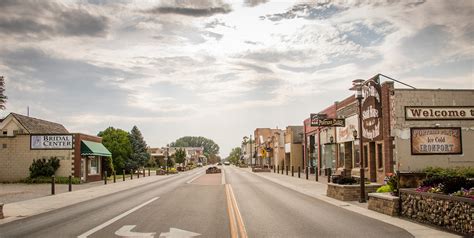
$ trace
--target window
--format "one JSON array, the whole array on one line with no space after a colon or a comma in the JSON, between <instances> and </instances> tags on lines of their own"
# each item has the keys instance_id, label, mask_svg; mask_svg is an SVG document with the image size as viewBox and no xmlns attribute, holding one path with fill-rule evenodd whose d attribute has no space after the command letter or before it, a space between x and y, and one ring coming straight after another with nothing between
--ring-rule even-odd
<instances>
[{"instance_id":1,"label":"window","mask_svg":"<svg viewBox=\"0 0 474 238\"><path fill-rule=\"evenodd\" d=\"M382 144L377 144L377 162L378 168L383 168L383 155Z\"/></svg>"},{"instance_id":2,"label":"window","mask_svg":"<svg viewBox=\"0 0 474 238\"><path fill-rule=\"evenodd\" d=\"M364 165L363 163L365 169L366 168L368 167L368 155L369 153L368 146L366 145L363 146L364 150L363 153Z\"/></svg>"},{"instance_id":3,"label":"window","mask_svg":"<svg viewBox=\"0 0 474 238\"><path fill-rule=\"evenodd\" d=\"M2 131L3 136L4 135L7 135L8 133L8 131Z\"/></svg>"},{"instance_id":4,"label":"window","mask_svg":"<svg viewBox=\"0 0 474 238\"><path fill-rule=\"evenodd\" d=\"M360 167L360 157L359 159L360 151L360 146L355 144L354 145L354 152L353 156L354 160L354 165L352 166L356 167Z\"/></svg>"},{"instance_id":5,"label":"window","mask_svg":"<svg viewBox=\"0 0 474 238\"><path fill-rule=\"evenodd\" d=\"M338 165L336 166L340 167L344 167L344 163L345 151L344 143L340 143L342 144L339 144L339 149L338 153L339 151L338 158Z\"/></svg>"},{"instance_id":6,"label":"window","mask_svg":"<svg viewBox=\"0 0 474 238\"><path fill-rule=\"evenodd\" d=\"M7 144L3 144L2 147L4 149L8 148L7 147Z\"/></svg>"},{"instance_id":7,"label":"window","mask_svg":"<svg viewBox=\"0 0 474 238\"><path fill-rule=\"evenodd\" d=\"M99 174L100 169L99 166L99 158L95 157L93 157L88 159L89 163L88 170L88 174L91 175L95 175Z\"/></svg>"}]
</instances>

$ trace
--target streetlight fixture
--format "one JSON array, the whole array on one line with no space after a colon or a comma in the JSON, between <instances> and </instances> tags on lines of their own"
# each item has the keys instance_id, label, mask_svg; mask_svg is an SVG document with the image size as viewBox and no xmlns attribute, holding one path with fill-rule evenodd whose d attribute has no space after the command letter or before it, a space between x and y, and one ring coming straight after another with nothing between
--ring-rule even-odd
<instances>
[{"instance_id":1,"label":"streetlight fixture","mask_svg":"<svg viewBox=\"0 0 474 238\"><path fill-rule=\"evenodd\" d=\"M357 99L358 103L359 110L358 111L358 130L360 134L359 139L359 146L360 174L360 196L359 201L360 203L364 203L366 202L365 193L365 171L363 155L363 148L362 123L362 105L363 93L362 95L363 84L365 80L361 79L352 80L353 86L350 90L356 91L355 92L355 98ZM357 137L355 136L354 140Z\"/></svg>"}]
</instances>

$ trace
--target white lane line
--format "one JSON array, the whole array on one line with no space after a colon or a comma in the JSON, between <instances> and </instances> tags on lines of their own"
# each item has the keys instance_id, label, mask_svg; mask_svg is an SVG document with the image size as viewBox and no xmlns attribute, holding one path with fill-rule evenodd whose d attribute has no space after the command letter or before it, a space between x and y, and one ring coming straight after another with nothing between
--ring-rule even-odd
<instances>
[{"instance_id":1,"label":"white lane line","mask_svg":"<svg viewBox=\"0 0 474 238\"><path fill-rule=\"evenodd\" d=\"M111 224L124 217L145 206L150 203L158 199L159 199L159 197L155 197L146 202L131 209L121 214L94 228L78 236L78 238L85 238L94 233L102 229Z\"/></svg>"},{"instance_id":2,"label":"white lane line","mask_svg":"<svg viewBox=\"0 0 474 238\"><path fill-rule=\"evenodd\" d=\"M192 183L192 182L201 176L205 174L204 173L200 174L202 173L200 172L195 174L198 175L194 177L190 180L185 183L189 184Z\"/></svg>"}]
</instances>

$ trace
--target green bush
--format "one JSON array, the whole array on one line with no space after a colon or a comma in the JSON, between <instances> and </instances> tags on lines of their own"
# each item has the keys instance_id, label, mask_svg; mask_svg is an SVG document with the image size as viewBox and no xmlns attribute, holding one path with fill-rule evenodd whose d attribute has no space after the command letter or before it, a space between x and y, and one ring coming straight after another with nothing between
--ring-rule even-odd
<instances>
[{"instance_id":1,"label":"green bush","mask_svg":"<svg viewBox=\"0 0 474 238\"><path fill-rule=\"evenodd\" d=\"M425 172L428 178L429 177L436 176L440 176L459 177L474 178L474 167L465 167L447 168L433 167L429 167L423 170L423 172Z\"/></svg>"},{"instance_id":2,"label":"green bush","mask_svg":"<svg viewBox=\"0 0 474 238\"><path fill-rule=\"evenodd\" d=\"M60 167L60 160L55 157L51 157L51 158L47 160L43 158L44 159L41 159L33 160L33 162L29 168L31 178L35 178L43 176L45 177L49 177L55 174L56 170Z\"/></svg>"},{"instance_id":3,"label":"green bush","mask_svg":"<svg viewBox=\"0 0 474 238\"><path fill-rule=\"evenodd\" d=\"M388 184L384 185L382 187L378 188L376 192L379 193L384 193L393 192L393 188L389 185Z\"/></svg>"},{"instance_id":4,"label":"green bush","mask_svg":"<svg viewBox=\"0 0 474 238\"><path fill-rule=\"evenodd\" d=\"M439 189L443 193L448 194L456 192L462 189L471 189L474 185L474 180L471 179L474 178L474 167L452 168L447 168L447 169L436 167L430 167L423 170L427 174L427 178L422 183L421 187L435 187Z\"/></svg>"},{"instance_id":5,"label":"green bush","mask_svg":"<svg viewBox=\"0 0 474 238\"><path fill-rule=\"evenodd\" d=\"M34 184L51 183L51 177L39 176L41 177L37 177L33 178L29 177L25 179L20 181L21 182L23 183ZM55 177L55 180L57 184L68 184L69 180L69 178L67 177ZM71 184L79 184L81 183L80 178L73 177L71 182L73 183Z\"/></svg>"}]
</instances>

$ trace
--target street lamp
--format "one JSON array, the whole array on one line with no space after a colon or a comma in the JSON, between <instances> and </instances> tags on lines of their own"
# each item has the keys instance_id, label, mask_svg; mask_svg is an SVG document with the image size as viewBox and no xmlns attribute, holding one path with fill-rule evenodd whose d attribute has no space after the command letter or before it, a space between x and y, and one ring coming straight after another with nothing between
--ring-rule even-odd
<instances>
[{"instance_id":1,"label":"street lamp","mask_svg":"<svg viewBox=\"0 0 474 238\"><path fill-rule=\"evenodd\" d=\"M355 98L357 99L358 103L359 110L358 111L358 126L360 135L359 138L359 145L360 149L359 149L360 171L360 196L359 201L360 203L364 203L366 202L365 193L365 172L363 154L363 148L362 123L362 102L363 96L362 94L363 84L365 80L361 79L352 80L353 86L350 90L356 91L355 92Z\"/></svg>"},{"instance_id":2,"label":"street lamp","mask_svg":"<svg viewBox=\"0 0 474 238\"><path fill-rule=\"evenodd\" d=\"M166 173L168 176L168 168L169 154L169 144L167 144L166 151L166 155L165 159L166 163L165 162L166 166Z\"/></svg>"}]
</instances>

